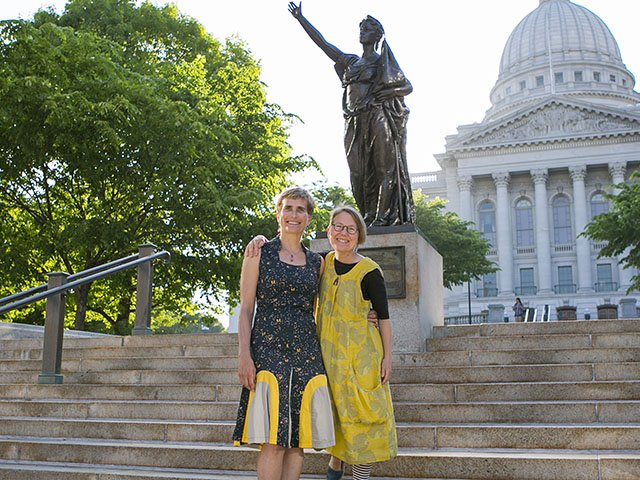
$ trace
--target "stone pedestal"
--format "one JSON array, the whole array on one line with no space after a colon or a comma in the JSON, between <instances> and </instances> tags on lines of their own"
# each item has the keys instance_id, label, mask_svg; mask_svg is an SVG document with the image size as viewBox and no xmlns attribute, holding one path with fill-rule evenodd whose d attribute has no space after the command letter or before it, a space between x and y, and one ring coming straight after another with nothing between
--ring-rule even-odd
<instances>
[{"instance_id":1,"label":"stone pedestal","mask_svg":"<svg viewBox=\"0 0 640 480\"><path fill-rule=\"evenodd\" d=\"M360 253L373 259L380 264L385 276L389 298L389 305L393 336L393 350L399 352L411 352L426 351L426 338L431 336L432 326L440 326L444 324L443 285L443 274L442 257L414 225L401 225L403 226L374 228L368 231L367 241L359 247ZM318 252L330 251L330 246L324 232L319 232L316 239L311 241L311 250Z\"/></svg>"},{"instance_id":2,"label":"stone pedestal","mask_svg":"<svg viewBox=\"0 0 640 480\"><path fill-rule=\"evenodd\" d=\"M504 319L505 308L503 304L488 304L488 312L487 323L503 323Z\"/></svg>"},{"instance_id":3,"label":"stone pedestal","mask_svg":"<svg viewBox=\"0 0 640 480\"><path fill-rule=\"evenodd\" d=\"M617 305L613 304L602 304L597 306L598 319L618 319L618 314Z\"/></svg>"},{"instance_id":4,"label":"stone pedestal","mask_svg":"<svg viewBox=\"0 0 640 480\"><path fill-rule=\"evenodd\" d=\"M637 307L636 305L638 301L634 298L622 298L619 303L621 312L621 318L625 319L634 318L638 318Z\"/></svg>"},{"instance_id":5,"label":"stone pedestal","mask_svg":"<svg viewBox=\"0 0 640 480\"><path fill-rule=\"evenodd\" d=\"M564 305L556 307L557 317L558 320L577 320L577 306Z\"/></svg>"}]
</instances>

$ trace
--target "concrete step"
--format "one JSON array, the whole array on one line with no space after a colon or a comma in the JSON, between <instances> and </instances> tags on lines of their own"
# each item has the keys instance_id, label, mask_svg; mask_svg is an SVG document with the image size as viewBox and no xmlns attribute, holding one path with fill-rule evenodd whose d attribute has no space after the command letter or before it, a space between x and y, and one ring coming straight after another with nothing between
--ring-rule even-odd
<instances>
[{"instance_id":1,"label":"concrete step","mask_svg":"<svg viewBox=\"0 0 640 480\"><path fill-rule=\"evenodd\" d=\"M464 423L558 424L577 423L581 424L592 423L628 423L633 419L640 419L640 401L604 401L592 402L588 401L546 402L492 402L456 403L450 404L440 403L398 402L394 404L395 417L398 422L429 422Z\"/></svg>"},{"instance_id":2,"label":"concrete step","mask_svg":"<svg viewBox=\"0 0 640 480\"><path fill-rule=\"evenodd\" d=\"M247 471L222 471L195 469L177 469L169 468L161 469L150 467L124 467L111 465L107 466L92 464L80 464L45 462L7 462L0 460L0 478L15 480L138 480L142 479L175 480L256 480L256 473ZM303 474L300 480L325 479L325 475ZM390 480L392 477L372 476L370 480ZM416 480L417 477L409 478L393 477L394 480ZM419 477L423 480L446 480L442 478L435 478ZM10 476L3 476L3 472Z\"/></svg>"},{"instance_id":3,"label":"concrete step","mask_svg":"<svg viewBox=\"0 0 640 480\"><path fill-rule=\"evenodd\" d=\"M445 448L475 448L480 445L484 448L518 449L633 450L640 444L640 424L524 424L520 425L489 423L483 424L419 423L398 423L397 430L399 446L405 448L424 448L428 449ZM49 417L42 418L22 417L0 417L0 437L38 437L74 439L94 439L166 442L193 442L229 443L236 423L232 420L200 421L133 420L111 419L72 419Z\"/></svg>"},{"instance_id":4,"label":"concrete step","mask_svg":"<svg viewBox=\"0 0 640 480\"><path fill-rule=\"evenodd\" d=\"M160 384L207 385L223 384L238 385L237 369L220 369L218 370L200 370L180 371L142 370L100 371L74 372L62 371L65 384L89 384L156 385ZM0 372L0 384L16 384L37 383L39 371L32 372Z\"/></svg>"},{"instance_id":5,"label":"concrete step","mask_svg":"<svg viewBox=\"0 0 640 480\"><path fill-rule=\"evenodd\" d=\"M37 400L28 401L0 399L0 416L16 416L78 418L146 419L183 420L210 420L214 419L225 420L235 419L237 414L237 402L175 402L153 401L122 401L100 400Z\"/></svg>"},{"instance_id":6,"label":"concrete step","mask_svg":"<svg viewBox=\"0 0 640 480\"><path fill-rule=\"evenodd\" d=\"M462 351L443 351L393 355L395 368L406 366L438 366L442 367L461 366L555 364L640 362L640 347L624 348L600 348L590 347L577 349L550 349L487 351L482 350ZM179 347L169 347L159 350L140 351L133 349L114 348L88 352L75 349L70 356L68 351L64 350L62 368L68 371L96 370L149 369L171 370L181 369L237 368L237 347L233 345L223 345L212 348L183 349ZM17 371L39 371L41 367L41 352L14 350L0 352L0 372Z\"/></svg>"},{"instance_id":7,"label":"concrete step","mask_svg":"<svg viewBox=\"0 0 640 480\"><path fill-rule=\"evenodd\" d=\"M420 402L396 402L394 406L396 421L401 422L411 422L528 423L627 423L632 419L640 419L640 399L630 401L579 401L515 402L434 403ZM0 399L0 417L52 417L90 419L106 418L117 419L207 420L235 420L237 412L237 402L188 402L81 400L53 401L47 400L29 401Z\"/></svg>"},{"instance_id":8,"label":"concrete step","mask_svg":"<svg viewBox=\"0 0 640 480\"><path fill-rule=\"evenodd\" d=\"M634 362L616 363L545 365L532 364L528 365L498 365L443 367L414 366L408 367L403 366L395 367L393 371L392 383L494 383L531 382L612 381L640 380L640 363Z\"/></svg>"},{"instance_id":9,"label":"concrete step","mask_svg":"<svg viewBox=\"0 0 640 480\"><path fill-rule=\"evenodd\" d=\"M130 370L177 370L232 369L237 369L237 356L185 357L132 357L119 358L62 358L62 370L68 372ZM42 362L38 360L13 359L0 361L0 371L5 372L16 371L39 371L42 367Z\"/></svg>"},{"instance_id":10,"label":"concrete step","mask_svg":"<svg viewBox=\"0 0 640 480\"><path fill-rule=\"evenodd\" d=\"M238 347L236 342L205 345L175 345L151 347L140 346L136 347L127 347L119 345L114 346L71 348L65 344L63 350L63 359L72 359L92 357L98 358L125 357L135 357L133 356L152 358L183 357L233 356L237 358ZM41 345L36 348L15 348L10 344L6 344L6 348L0 349L0 359L26 359L38 360L42 358L42 350Z\"/></svg>"},{"instance_id":11,"label":"concrete step","mask_svg":"<svg viewBox=\"0 0 640 480\"><path fill-rule=\"evenodd\" d=\"M634 400L640 398L640 380L625 381L545 382L457 384L412 384L392 383L391 389L394 401L414 402L427 400L431 403L440 403L505 401L592 400ZM53 386L49 385L25 384L21 385L0 385L0 398L8 400L71 400L75 399L122 400L214 401L233 402L239 400L241 389L239 385L95 385L67 384Z\"/></svg>"},{"instance_id":12,"label":"concrete step","mask_svg":"<svg viewBox=\"0 0 640 480\"><path fill-rule=\"evenodd\" d=\"M482 350L464 351L445 351L403 354L394 355L394 367L405 366L452 366L513 365L550 364L603 363L630 362L640 362L640 348L583 348L579 349L550 349L487 351Z\"/></svg>"},{"instance_id":13,"label":"concrete step","mask_svg":"<svg viewBox=\"0 0 640 480\"><path fill-rule=\"evenodd\" d=\"M427 339L427 351L461 351L488 350L493 351L516 350L553 350L595 348L640 348L640 332L628 332L626 333L574 334L530 335L498 335L491 337L473 337L469 336L461 337L451 337Z\"/></svg>"},{"instance_id":14,"label":"concrete step","mask_svg":"<svg viewBox=\"0 0 640 480\"><path fill-rule=\"evenodd\" d=\"M594 380L594 367L590 364L575 364L573 365L535 365L519 366L507 365L444 367L430 367L426 366L406 367L394 367L392 381L394 383L500 383L504 382L581 381ZM602 372L608 375L616 375L602 368Z\"/></svg>"},{"instance_id":15,"label":"concrete step","mask_svg":"<svg viewBox=\"0 0 640 480\"><path fill-rule=\"evenodd\" d=\"M547 382L503 383L451 384L391 384L391 390L394 401L414 402L428 399L430 403L481 402L499 401L503 402L540 401L560 400L564 401L579 400L635 400L640 398L640 381L623 381L595 382L591 381L577 382Z\"/></svg>"},{"instance_id":16,"label":"concrete step","mask_svg":"<svg viewBox=\"0 0 640 480\"><path fill-rule=\"evenodd\" d=\"M584 382L489 383L469 384L391 384L391 390L394 401L416 402L428 399L430 403L439 403L504 401L587 400L632 400L640 398L640 381ZM242 387L235 385L85 385L64 384L53 387L49 385L25 384L23 385L0 385L0 398L6 399L37 400L70 400L74 399L119 400L222 401L238 401Z\"/></svg>"},{"instance_id":17,"label":"concrete step","mask_svg":"<svg viewBox=\"0 0 640 480\"><path fill-rule=\"evenodd\" d=\"M393 478L454 478L496 480L506 479L533 480L620 480L640 478L640 453L636 451L628 452L613 451L547 450L543 451L496 449L401 449L397 458L374 466L374 475ZM191 468L196 465L205 470L221 470L247 472L254 470L257 454L256 450L217 444L196 444L113 441L103 442L80 441L73 439L59 440L40 438L26 438L16 439L0 438L0 457L6 461L61 462L76 464L87 463L110 465L176 469ZM310 451L306 452L304 470L306 474L321 474L326 468L327 454Z\"/></svg>"},{"instance_id":18,"label":"concrete step","mask_svg":"<svg viewBox=\"0 0 640 480\"><path fill-rule=\"evenodd\" d=\"M54 400L59 399L66 400L73 399L148 400L223 401L237 401L240 397L241 385L143 385L101 384L93 385L71 384L54 385L23 384L21 385L0 385L0 398L7 399L38 400L47 399Z\"/></svg>"},{"instance_id":19,"label":"concrete step","mask_svg":"<svg viewBox=\"0 0 640 480\"><path fill-rule=\"evenodd\" d=\"M105 336L85 338L64 338L64 348L77 348L94 349L104 347L155 347L178 346L193 346L197 345L206 346L224 344L233 344L237 345L237 334L189 334L122 336ZM36 348L42 348L42 339L4 340L0 339L0 350L6 347L27 349Z\"/></svg>"},{"instance_id":20,"label":"concrete step","mask_svg":"<svg viewBox=\"0 0 640 480\"><path fill-rule=\"evenodd\" d=\"M635 380L640 379L640 363L636 362L626 363L575 364L553 365L493 365L442 367L420 366L398 366L394 368L392 383L416 383L420 384L439 383L497 383L520 382L550 382ZM65 384L107 384L140 385L176 384L191 385L238 385L237 369L233 368L218 368L194 370L144 370L74 371L62 370ZM37 383L38 371L0 372L0 384L16 384Z\"/></svg>"},{"instance_id":21,"label":"concrete step","mask_svg":"<svg viewBox=\"0 0 640 480\"><path fill-rule=\"evenodd\" d=\"M588 334L607 333L640 332L640 319L631 319L619 320L589 320L541 322L529 323L487 323L476 325L437 326L433 328L433 338L457 337L491 337L500 336L568 334L584 333Z\"/></svg>"}]
</instances>

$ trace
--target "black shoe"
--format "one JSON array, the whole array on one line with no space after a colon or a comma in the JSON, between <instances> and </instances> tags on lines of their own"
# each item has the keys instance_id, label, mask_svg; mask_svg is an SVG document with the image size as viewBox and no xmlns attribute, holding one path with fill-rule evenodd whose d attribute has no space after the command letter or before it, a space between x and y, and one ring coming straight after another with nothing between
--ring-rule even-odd
<instances>
[{"instance_id":1,"label":"black shoe","mask_svg":"<svg viewBox=\"0 0 640 480\"><path fill-rule=\"evenodd\" d=\"M332 469L329 465L327 468L326 479L329 480L339 480L343 477L344 469L344 464L345 463L341 462L341 468L340 470L336 470Z\"/></svg>"}]
</instances>

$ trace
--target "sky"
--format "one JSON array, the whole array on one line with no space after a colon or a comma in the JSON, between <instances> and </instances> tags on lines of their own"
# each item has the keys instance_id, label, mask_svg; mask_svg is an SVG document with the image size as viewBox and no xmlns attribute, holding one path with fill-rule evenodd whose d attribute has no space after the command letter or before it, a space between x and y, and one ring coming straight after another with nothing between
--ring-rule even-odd
<instances>
[{"instance_id":1,"label":"sky","mask_svg":"<svg viewBox=\"0 0 640 480\"><path fill-rule=\"evenodd\" d=\"M538 6L540 0L468 0L446 1L408 0L307 0L302 3L303 13L328 41L346 53L362 53L358 38L358 24L368 13L381 21L385 29L386 39L415 91L404 99L411 112L408 124L407 154L410 174L439 169L433 155L444 152L445 137L456 133L458 126L481 121L490 105L489 94L497 79L502 51L511 32L524 17ZM319 163L327 180L348 187L348 172L342 143L343 125L341 106L342 88L331 61L309 38L288 11L286 0L173 0L179 10L199 21L211 35L219 39L234 35L242 39L262 65L262 81L266 84L268 101L279 105L287 112L297 115L301 119L289 132L294 154L309 154ZM640 32L636 25L640 15L640 0L581 0L576 2L592 11L606 22L618 42L626 67L636 75L640 75ZM51 6L60 13L66 2L62 0L0 0L0 19L31 18L36 9ZM308 176L297 179L302 183L309 182L316 177ZM153 0L158 6L169 2L162 0Z\"/></svg>"}]
</instances>

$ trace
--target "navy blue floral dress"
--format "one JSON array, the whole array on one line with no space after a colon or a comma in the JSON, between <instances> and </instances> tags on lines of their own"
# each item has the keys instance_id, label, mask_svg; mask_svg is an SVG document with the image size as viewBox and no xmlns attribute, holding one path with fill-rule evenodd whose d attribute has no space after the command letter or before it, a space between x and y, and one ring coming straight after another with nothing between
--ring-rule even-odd
<instances>
[{"instance_id":1,"label":"navy blue floral dress","mask_svg":"<svg viewBox=\"0 0 640 480\"><path fill-rule=\"evenodd\" d=\"M257 370L255 391L242 390L236 426L233 436L234 444L270 444L289 447L322 449L334 445L334 433L329 392L313 315L314 302L318 289L321 260L319 255L305 249L306 265L302 266L290 265L280 260L279 254L281 243L278 237L263 246L260 259L258 284L256 294L256 307L251 336L251 354Z\"/></svg>"}]
</instances>

